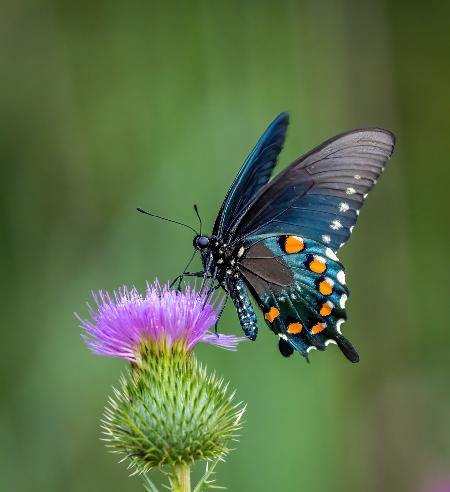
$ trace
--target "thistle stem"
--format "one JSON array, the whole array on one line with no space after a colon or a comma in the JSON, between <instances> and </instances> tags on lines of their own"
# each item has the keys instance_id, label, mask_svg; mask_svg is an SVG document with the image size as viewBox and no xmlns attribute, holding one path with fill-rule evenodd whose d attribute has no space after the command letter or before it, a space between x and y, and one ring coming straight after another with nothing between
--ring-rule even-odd
<instances>
[{"instance_id":1,"label":"thistle stem","mask_svg":"<svg viewBox=\"0 0 450 492\"><path fill-rule=\"evenodd\" d=\"M185 464L175 465L176 485L173 492L191 492L190 466Z\"/></svg>"}]
</instances>

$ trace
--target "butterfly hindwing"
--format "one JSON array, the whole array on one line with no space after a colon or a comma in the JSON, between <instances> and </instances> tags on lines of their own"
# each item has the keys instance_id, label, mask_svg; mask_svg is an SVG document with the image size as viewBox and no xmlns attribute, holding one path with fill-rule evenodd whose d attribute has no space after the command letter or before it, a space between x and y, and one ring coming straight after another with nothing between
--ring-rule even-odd
<instances>
[{"instance_id":1,"label":"butterfly hindwing","mask_svg":"<svg viewBox=\"0 0 450 492\"><path fill-rule=\"evenodd\" d=\"M341 334L341 325L346 320L345 303L349 294L345 281L345 275L343 267L331 249L312 239L292 235L281 234L261 236L249 238L246 250L240 264L241 273L250 290L263 312L267 324L280 339L280 351L287 356L294 349L306 357L309 351L314 348L324 350L329 343L336 343L348 358L354 362L358 361L358 355L351 345Z\"/></svg>"}]
</instances>

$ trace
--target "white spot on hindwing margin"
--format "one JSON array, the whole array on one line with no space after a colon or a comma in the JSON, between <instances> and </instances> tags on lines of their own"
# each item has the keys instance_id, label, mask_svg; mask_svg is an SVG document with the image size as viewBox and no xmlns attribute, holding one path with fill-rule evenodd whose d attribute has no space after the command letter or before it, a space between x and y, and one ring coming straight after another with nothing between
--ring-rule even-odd
<instances>
[{"instance_id":1,"label":"white spot on hindwing margin","mask_svg":"<svg viewBox=\"0 0 450 492\"><path fill-rule=\"evenodd\" d=\"M286 335L282 333L280 333L278 334L279 338L280 338L286 341L288 341L288 339Z\"/></svg>"},{"instance_id":2,"label":"white spot on hindwing margin","mask_svg":"<svg viewBox=\"0 0 450 492\"><path fill-rule=\"evenodd\" d=\"M345 276L345 272L342 270L340 270L337 274L337 280L343 285L345 285L346 280Z\"/></svg>"},{"instance_id":3,"label":"white spot on hindwing margin","mask_svg":"<svg viewBox=\"0 0 450 492\"><path fill-rule=\"evenodd\" d=\"M350 195L355 194L356 190L352 187L347 187L346 192L346 194Z\"/></svg>"},{"instance_id":4,"label":"white spot on hindwing margin","mask_svg":"<svg viewBox=\"0 0 450 492\"><path fill-rule=\"evenodd\" d=\"M325 252L326 256L334 261L339 261L338 258L331 248L326 248Z\"/></svg>"},{"instance_id":5,"label":"white spot on hindwing margin","mask_svg":"<svg viewBox=\"0 0 450 492\"><path fill-rule=\"evenodd\" d=\"M345 307L346 302L348 298L346 294L343 294L340 299L339 303L341 308L344 309Z\"/></svg>"},{"instance_id":6,"label":"white spot on hindwing margin","mask_svg":"<svg viewBox=\"0 0 450 492\"><path fill-rule=\"evenodd\" d=\"M341 326L345 321L345 319L341 318L343 319L339 319L336 324L336 329L339 334L342 334L341 330Z\"/></svg>"},{"instance_id":7,"label":"white spot on hindwing margin","mask_svg":"<svg viewBox=\"0 0 450 492\"><path fill-rule=\"evenodd\" d=\"M322 235L322 240L326 243L330 243L331 241L331 239L329 235Z\"/></svg>"}]
</instances>

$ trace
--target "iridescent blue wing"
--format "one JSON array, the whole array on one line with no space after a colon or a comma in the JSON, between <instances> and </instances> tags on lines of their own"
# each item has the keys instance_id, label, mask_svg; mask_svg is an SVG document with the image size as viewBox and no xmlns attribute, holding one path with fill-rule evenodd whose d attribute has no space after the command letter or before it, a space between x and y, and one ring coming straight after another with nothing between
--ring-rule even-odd
<instances>
[{"instance_id":1,"label":"iridescent blue wing","mask_svg":"<svg viewBox=\"0 0 450 492\"><path fill-rule=\"evenodd\" d=\"M284 112L277 116L264 133L243 164L240 170L228 191L216 220L213 230L213 235L220 237L224 237L227 233L230 226L236 217L240 216L258 191L267 183L271 175L284 142L289 119L288 113Z\"/></svg>"},{"instance_id":2,"label":"iridescent blue wing","mask_svg":"<svg viewBox=\"0 0 450 492\"><path fill-rule=\"evenodd\" d=\"M361 129L342 134L331 139L297 160L263 187L241 215L236 217L226 240L232 243L242 242L248 235L276 233L282 231L287 234L299 234L321 243L336 251L346 242L356 222L358 213L368 193L377 181L393 151L394 145L394 135L384 129Z\"/></svg>"},{"instance_id":3,"label":"iridescent blue wing","mask_svg":"<svg viewBox=\"0 0 450 492\"><path fill-rule=\"evenodd\" d=\"M325 350L330 343L336 343L350 361L355 362L359 360L358 354L347 339L341 334L341 325L346 320L345 304L349 294L345 284L345 276L344 269L332 249L310 238L283 234L249 237L244 244L245 251L239 264L241 274L248 288L262 310L266 321L271 330L279 336L279 347L282 354L287 356L296 350L306 357L311 349Z\"/></svg>"}]
</instances>

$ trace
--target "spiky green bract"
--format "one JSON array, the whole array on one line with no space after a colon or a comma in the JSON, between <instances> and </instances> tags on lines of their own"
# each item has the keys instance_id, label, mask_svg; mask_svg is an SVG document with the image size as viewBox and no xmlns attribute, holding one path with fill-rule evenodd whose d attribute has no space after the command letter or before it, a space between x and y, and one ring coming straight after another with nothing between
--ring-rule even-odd
<instances>
[{"instance_id":1,"label":"spiky green bract","mask_svg":"<svg viewBox=\"0 0 450 492\"><path fill-rule=\"evenodd\" d=\"M153 468L168 465L173 468L179 465L189 465L198 460L214 460L225 456L229 450L229 442L236 439L245 407L241 403L234 403L234 393L229 393L227 386L214 374L208 375L204 366L199 363L192 352L187 351L182 343L171 345L161 343L142 346L140 352L142 356L140 363L131 366L127 375L122 377L119 389L114 389L114 393L106 407L103 427L109 446L129 459L129 466L136 473L144 473Z\"/></svg>"}]
</instances>

